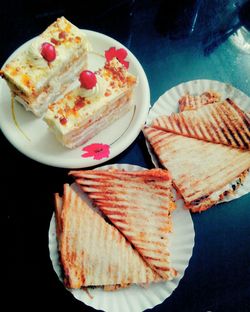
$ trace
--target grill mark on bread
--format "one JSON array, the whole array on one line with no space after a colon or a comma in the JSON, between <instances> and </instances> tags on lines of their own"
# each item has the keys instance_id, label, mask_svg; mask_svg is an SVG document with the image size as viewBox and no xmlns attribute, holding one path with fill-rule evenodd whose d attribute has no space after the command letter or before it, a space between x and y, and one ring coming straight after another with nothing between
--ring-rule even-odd
<instances>
[{"instance_id":1,"label":"grill mark on bread","mask_svg":"<svg viewBox=\"0 0 250 312\"><path fill-rule=\"evenodd\" d=\"M144 260L140 257L138 253L114 227L104 221L102 217L91 209L73 189L65 184L64 189L62 218L64 223L64 232L60 233L61 241L59 248L62 255L62 265L64 273L64 282L67 287L72 288L79 288L83 286L99 286L126 287L131 283L144 283L161 280L158 274L157 274L147 266Z\"/></svg>"},{"instance_id":2,"label":"grill mark on bread","mask_svg":"<svg viewBox=\"0 0 250 312\"><path fill-rule=\"evenodd\" d=\"M229 113L225 108L225 105L221 105L219 108L220 113L221 111L222 120L224 120L226 128L229 132L231 137L234 141L237 147L242 147L241 141L239 137L237 135L237 127L235 123L232 123L232 118L229 117L232 116L235 112L230 111Z\"/></svg>"},{"instance_id":3,"label":"grill mark on bread","mask_svg":"<svg viewBox=\"0 0 250 312\"><path fill-rule=\"evenodd\" d=\"M110 172L97 170L92 171L88 170L76 171L69 172L76 177L76 181L89 196L97 207L101 210L138 251L151 268L157 272L163 279L169 279L173 277L170 272L177 272L170 267L168 256L166 252L167 248L168 240L165 234L160 234L171 231L172 225L170 212L174 210L175 206L173 202L173 197L170 190L171 184L171 178L166 170L156 169L143 171L129 172L114 170ZM165 271L155 267L155 263L146 259L146 257L151 257L156 250L160 257L156 264L162 263L161 267L168 267L168 275ZM112 184L106 182L112 176ZM121 194L120 189L124 190L125 194ZM141 249L142 245L145 248Z\"/></svg>"},{"instance_id":4,"label":"grill mark on bread","mask_svg":"<svg viewBox=\"0 0 250 312\"><path fill-rule=\"evenodd\" d=\"M244 126L244 122L245 118L242 119L244 120L240 120L240 123L236 123L235 120L236 117L237 119L237 115L235 115L240 113L237 110L230 115L226 109L225 110L225 106L222 106L222 109L224 113L227 117L229 121L230 122L232 123L234 128L235 128L236 134L239 138L241 142L241 147L243 144L243 147L247 148L249 147L249 143L248 145L247 140L249 140L249 135L247 138L247 130ZM241 131L242 130L244 131Z\"/></svg>"},{"instance_id":5,"label":"grill mark on bread","mask_svg":"<svg viewBox=\"0 0 250 312\"><path fill-rule=\"evenodd\" d=\"M217 143L221 142L226 145L226 144L230 145L231 144L231 140L226 136L225 136L222 128L222 132L219 131L220 127L221 129L219 119L217 118L217 114L216 110L212 107L211 112L211 125L213 128L217 136L217 139L214 141ZM214 122L214 123L212 122L213 120Z\"/></svg>"},{"instance_id":6,"label":"grill mark on bread","mask_svg":"<svg viewBox=\"0 0 250 312\"><path fill-rule=\"evenodd\" d=\"M186 130L188 135L191 135L189 128L185 120L181 114L180 118L181 116L181 120L185 128L185 130Z\"/></svg>"},{"instance_id":7,"label":"grill mark on bread","mask_svg":"<svg viewBox=\"0 0 250 312\"><path fill-rule=\"evenodd\" d=\"M225 100L227 101L208 104L196 110L185 111L180 113L173 114L170 116L165 116L157 117L152 123L152 127L165 131L215 143L223 144L242 149L250 149L250 118L231 100Z\"/></svg>"},{"instance_id":8,"label":"grill mark on bread","mask_svg":"<svg viewBox=\"0 0 250 312\"><path fill-rule=\"evenodd\" d=\"M176 135L172 134L172 139L168 138L170 133L155 129L156 130L145 128L144 133L154 150L161 164L170 171L174 178L173 185L184 200L185 206L193 211L198 211L206 209L210 207L220 199L219 195L215 200L211 197L214 193L227 185L236 178L243 172L250 167L250 152L236 149L222 145L214 145L213 143L205 142L191 138L186 138L180 135ZM196 158L191 158L195 155L202 155L198 158L202 161L201 169L197 168ZM161 145L155 144L155 141L160 135L162 140ZM186 155L191 155L188 163ZM195 206L189 203L196 203L193 201L197 201ZM190 166L193 162L194 170ZM220 166L216 164L221 160ZM211 162L215 160L215 165ZM181 172L179 168L183 168ZM207 166L210 170L206 169ZM223 196L223 192L220 196Z\"/></svg>"},{"instance_id":9,"label":"grill mark on bread","mask_svg":"<svg viewBox=\"0 0 250 312\"><path fill-rule=\"evenodd\" d=\"M226 138L229 143L230 141L230 145L235 146L235 145L239 147L240 147L240 145L236 137L235 138L233 131L229 128L231 127L229 123L227 121L226 116L223 116L223 114L220 114L221 110L219 107L219 115L221 120L223 124L220 128Z\"/></svg>"}]
</instances>

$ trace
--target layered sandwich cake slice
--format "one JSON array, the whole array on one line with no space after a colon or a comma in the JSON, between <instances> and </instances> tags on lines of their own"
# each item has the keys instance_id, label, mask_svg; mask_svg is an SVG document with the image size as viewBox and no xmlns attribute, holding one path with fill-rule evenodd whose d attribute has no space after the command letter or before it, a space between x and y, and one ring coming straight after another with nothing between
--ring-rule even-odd
<instances>
[{"instance_id":1,"label":"layered sandwich cake slice","mask_svg":"<svg viewBox=\"0 0 250 312\"><path fill-rule=\"evenodd\" d=\"M65 286L69 288L94 287L98 286L102 287L106 290L112 290L122 287L126 287L131 284L147 284L151 282L156 282L161 279L146 263L137 252L116 228L108 223L95 211L90 206L81 196L77 190L65 183L64 188L64 192L62 197L58 194L55 195L56 209L56 222L58 246L61 264L63 272Z\"/></svg>"},{"instance_id":2,"label":"layered sandwich cake slice","mask_svg":"<svg viewBox=\"0 0 250 312\"><path fill-rule=\"evenodd\" d=\"M35 38L32 42L27 44L23 50L15 55L13 59L4 66L1 71L3 77L7 82L11 90L17 101L24 105L26 109L32 112L39 117L45 113L49 104L55 101L78 76L80 72L87 67L87 53L90 47L89 43L84 33L65 18L61 17L48 27L42 34Z\"/></svg>"},{"instance_id":3,"label":"layered sandwich cake slice","mask_svg":"<svg viewBox=\"0 0 250 312\"><path fill-rule=\"evenodd\" d=\"M110 54L106 53L106 61L103 67L94 72L87 70L83 71L79 77L79 85L73 90L68 93L62 98L50 105L44 119L53 133L60 143L69 148L74 148L79 146L88 141L101 131L110 125L115 121L124 115L133 108L132 94L137 82L137 78L132 74L128 72L128 62L117 58L114 53L109 59ZM123 51L124 57L128 53L123 49L110 48L116 51Z\"/></svg>"},{"instance_id":4,"label":"layered sandwich cake slice","mask_svg":"<svg viewBox=\"0 0 250 312\"><path fill-rule=\"evenodd\" d=\"M70 174L74 176L77 182L94 203L108 218L136 249L148 265L165 280L169 280L176 276L177 272L170 264L169 243L169 235L172 229L172 218L171 213L175 209L175 205L171 191L172 180L169 174L166 170L158 169L139 171L131 172L119 170L91 170L71 171Z\"/></svg>"}]
</instances>

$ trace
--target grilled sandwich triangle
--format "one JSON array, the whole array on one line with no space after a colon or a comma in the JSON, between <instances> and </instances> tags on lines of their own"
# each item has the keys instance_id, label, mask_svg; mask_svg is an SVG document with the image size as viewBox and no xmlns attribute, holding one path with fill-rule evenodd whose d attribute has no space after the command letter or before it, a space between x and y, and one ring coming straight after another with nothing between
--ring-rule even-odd
<instances>
[{"instance_id":1,"label":"grilled sandwich triangle","mask_svg":"<svg viewBox=\"0 0 250 312\"><path fill-rule=\"evenodd\" d=\"M143 131L146 137L162 165L169 170L173 178L173 183L175 187L184 200L185 206L194 212L204 210L217 203L232 187L231 182L244 176L250 167L250 151L231 147L220 144L216 144L157 129L153 127L145 127Z\"/></svg>"},{"instance_id":2,"label":"grilled sandwich triangle","mask_svg":"<svg viewBox=\"0 0 250 312\"><path fill-rule=\"evenodd\" d=\"M248 114L244 113L231 99L227 99L222 102L217 102L202 106L196 110L187 110L180 113L176 113L169 116L161 116L157 118L152 122L151 126L157 129L205 141L215 143L221 144L245 150L250 150L250 119Z\"/></svg>"},{"instance_id":3,"label":"grilled sandwich triangle","mask_svg":"<svg viewBox=\"0 0 250 312\"><path fill-rule=\"evenodd\" d=\"M92 286L105 286L112 289L123 287L133 283L140 284L148 283L161 280L158 274L153 271L146 263L138 253L117 229L108 223L82 199L78 192L67 184L64 184L64 194L62 198L57 194L55 194L57 235L59 247L61 264L64 272L64 282L67 287L72 288L76 288Z\"/></svg>"},{"instance_id":4,"label":"grilled sandwich triangle","mask_svg":"<svg viewBox=\"0 0 250 312\"><path fill-rule=\"evenodd\" d=\"M167 171L160 169L130 172L119 170L95 170L73 171L69 173L76 178L76 181L88 195L96 206L103 212L114 225L132 244L148 265L164 280L172 279L177 273L174 269L170 267L168 248L168 235L172 228L171 213L175 207L170 188L172 182Z\"/></svg>"}]
</instances>

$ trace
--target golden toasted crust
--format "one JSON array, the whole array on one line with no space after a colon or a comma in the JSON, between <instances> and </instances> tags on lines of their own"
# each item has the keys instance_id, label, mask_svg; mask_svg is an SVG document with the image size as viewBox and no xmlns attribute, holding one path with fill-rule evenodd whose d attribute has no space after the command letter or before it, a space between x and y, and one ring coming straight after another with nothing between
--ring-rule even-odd
<instances>
[{"instance_id":1,"label":"golden toasted crust","mask_svg":"<svg viewBox=\"0 0 250 312\"><path fill-rule=\"evenodd\" d=\"M63 205L62 199L57 192L54 196L55 204L55 211L56 225L56 229L58 240L60 237L60 235L62 231L61 215L62 209L62 203Z\"/></svg>"},{"instance_id":2,"label":"golden toasted crust","mask_svg":"<svg viewBox=\"0 0 250 312\"><path fill-rule=\"evenodd\" d=\"M250 167L250 152L222 145L215 144L159 130L152 127L148 127L144 129L144 134L149 142L162 165L170 171L173 178L173 184L184 200L185 206L195 212L207 209L218 202L221 198L221 194L229 188L229 184L237 178L241 174Z\"/></svg>"},{"instance_id":3,"label":"golden toasted crust","mask_svg":"<svg viewBox=\"0 0 250 312\"><path fill-rule=\"evenodd\" d=\"M69 173L76 178L76 181L89 196L95 204L133 245L149 266L159 274L165 280L173 278L176 274L176 270L172 269L169 263L168 242L168 235L172 228L171 212L175 209L175 204L172 197L171 188L172 181L169 174L166 170L158 169L130 172L115 170L108 171L98 170L92 170L72 171Z\"/></svg>"},{"instance_id":4,"label":"golden toasted crust","mask_svg":"<svg viewBox=\"0 0 250 312\"><path fill-rule=\"evenodd\" d=\"M188 110L195 110L205 105L220 102L221 98L221 96L219 93L212 91L205 91L200 95L196 95L196 96L188 94L186 94L180 98L178 102L179 104L179 110L180 112Z\"/></svg>"},{"instance_id":5,"label":"golden toasted crust","mask_svg":"<svg viewBox=\"0 0 250 312\"><path fill-rule=\"evenodd\" d=\"M64 282L67 287L72 288L76 288L92 286L109 286L116 285L119 287L127 287L128 284L137 283L147 283L160 280L160 277L148 267L138 253L126 240L116 228L106 222L97 212L93 211L87 203L80 195L67 184L64 184L64 194L62 200L60 233L58 239L61 262L64 274Z\"/></svg>"},{"instance_id":6,"label":"golden toasted crust","mask_svg":"<svg viewBox=\"0 0 250 312\"><path fill-rule=\"evenodd\" d=\"M224 102L209 104L196 110L186 111L168 116L160 116L154 120L151 126L161 130L205 141L227 145L237 148L249 150L250 148L250 117L242 111L232 100L226 99Z\"/></svg>"}]
</instances>

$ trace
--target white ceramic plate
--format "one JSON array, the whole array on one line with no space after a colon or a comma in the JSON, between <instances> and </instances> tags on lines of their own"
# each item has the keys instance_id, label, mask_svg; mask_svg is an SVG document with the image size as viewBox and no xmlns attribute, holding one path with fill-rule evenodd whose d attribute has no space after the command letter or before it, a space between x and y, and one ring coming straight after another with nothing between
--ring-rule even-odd
<instances>
[{"instance_id":1,"label":"white ceramic plate","mask_svg":"<svg viewBox=\"0 0 250 312\"><path fill-rule=\"evenodd\" d=\"M172 88L164 93L154 104L150 110L150 111L146 122L149 126L152 120L161 115L169 115L174 112L174 113L178 112L178 101L181 97L187 93L189 93L192 95L199 95L205 91L211 90L219 93L222 99L230 98L242 109L247 112L250 112L250 98L246 94L232 86L232 85L212 80L195 80L183 83L182 83ZM235 192L233 196L225 196L221 202L230 201L234 199L238 198L250 192L250 175L249 173L245 180L243 185ZM151 156L152 161L156 167L160 167L158 161L155 155L147 142L148 150Z\"/></svg>"},{"instance_id":2,"label":"white ceramic plate","mask_svg":"<svg viewBox=\"0 0 250 312\"><path fill-rule=\"evenodd\" d=\"M194 244L194 239L195 235L191 216L188 210L183 209L183 202L180 200L176 200L177 208L173 214L173 232L169 236L169 248L171 256L170 260L172 265L179 273L178 277L171 281L152 284L147 289L134 285L126 289L123 289L111 292L104 291L100 288L93 289L89 289L90 296L83 290L69 290L75 298L92 307L98 310L113 312L119 311L120 312L140 312L153 307L161 303L170 296L179 283L184 274L185 270L188 266L191 257ZM49 235L49 248L51 261L54 269L60 280L62 281L62 276L58 256L56 234L54 213L50 222ZM115 168L133 171L146 169L138 166L123 164L113 165L101 167L104 170L108 168Z\"/></svg>"},{"instance_id":3,"label":"white ceramic plate","mask_svg":"<svg viewBox=\"0 0 250 312\"><path fill-rule=\"evenodd\" d=\"M103 34L87 30L82 30L88 37L91 43L93 50L89 55L89 70L95 70L104 64L104 52L112 46L119 48L123 47L128 51L129 71L138 77L139 84L136 88L132 99L134 106L134 110L129 112L124 116L84 145L73 150L69 150L58 143L54 136L49 130L45 122L41 119L36 118L32 113L28 112L18 103L14 103L14 118L11 106L11 95L6 82L0 78L0 126L3 133L10 142L21 152L32 159L45 164L58 167L71 168L81 168L96 165L104 162L114 157L126 149L137 137L146 119L150 105L150 93L147 78L143 69L136 57L125 47L117 41ZM83 153L82 148L93 143L109 144L110 148L110 152L109 157L98 160L91 158L82 158ZM17 52L24 49L33 39L24 44L14 52L6 62L13 58ZM18 128L14 121L16 117Z\"/></svg>"}]
</instances>

